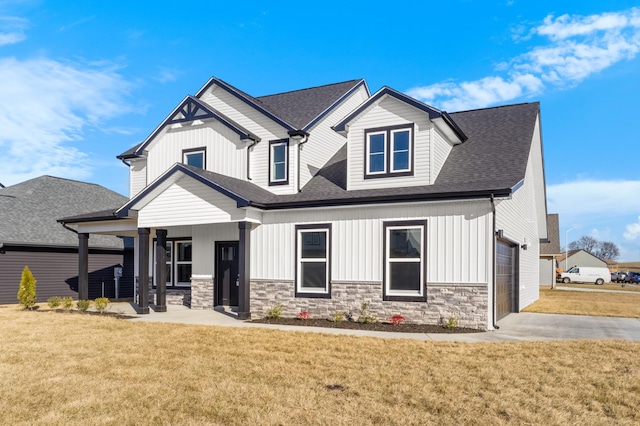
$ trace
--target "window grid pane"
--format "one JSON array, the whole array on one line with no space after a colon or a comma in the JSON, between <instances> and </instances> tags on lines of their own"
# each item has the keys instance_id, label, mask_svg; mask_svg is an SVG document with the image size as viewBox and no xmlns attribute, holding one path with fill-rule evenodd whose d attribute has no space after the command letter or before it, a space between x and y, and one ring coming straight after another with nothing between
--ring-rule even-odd
<instances>
[{"instance_id":1,"label":"window grid pane","mask_svg":"<svg viewBox=\"0 0 640 426\"><path fill-rule=\"evenodd\" d=\"M315 293L326 293L328 290L328 252L327 248L328 232L325 228L320 230L298 230L298 271L299 269L298 283L299 291Z\"/></svg>"},{"instance_id":2,"label":"window grid pane","mask_svg":"<svg viewBox=\"0 0 640 426\"><path fill-rule=\"evenodd\" d=\"M410 146L410 132L407 130L392 132L393 147L392 152L392 160L391 171L400 171L409 170Z\"/></svg>"},{"instance_id":3,"label":"window grid pane","mask_svg":"<svg viewBox=\"0 0 640 426\"><path fill-rule=\"evenodd\" d=\"M377 134L371 134L368 138L368 158L369 162L368 173L381 173L386 171L386 147L385 134L381 133Z\"/></svg>"},{"instance_id":4,"label":"window grid pane","mask_svg":"<svg viewBox=\"0 0 640 426\"><path fill-rule=\"evenodd\" d=\"M424 226L388 226L386 230L387 239L385 251L386 273L386 291L388 295L405 296L422 296L424 291L423 286L423 255L424 243L423 238Z\"/></svg>"},{"instance_id":5,"label":"window grid pane","mask_svg":"<svg viewBox=\"0 0 640 426\"><path fill-rule=\"evenodd\" d=\"M278 181L287 181L287 143L282 143L280 144L271 144L271 181L275 182Z\"/></svg>"},{"instance_id":6,"label":"window grid pane","mask_svg":"<svg viewBox=\"0 0 640 426\"><path fill-rule=\"evenodd\" d=\"M200 168L204 168L204 152L195 152L191 153L185 153L185 162L186 164L191 166Z\"/></svg>"}]
</instances>

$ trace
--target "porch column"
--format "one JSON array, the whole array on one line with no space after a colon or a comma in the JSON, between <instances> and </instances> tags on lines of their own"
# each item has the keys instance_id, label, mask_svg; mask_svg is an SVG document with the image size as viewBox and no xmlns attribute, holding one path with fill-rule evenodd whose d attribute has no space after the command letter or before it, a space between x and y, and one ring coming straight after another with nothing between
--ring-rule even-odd
<instances>
[{"instance_id":1,"label":"porch column","mask_svg":"<svg viewBox=\"0 0 640 426\"><path fill-rule=\"evenodd\" d=\"M149 236L150 232L149 228L138 228L138 250L139 254L138 261L138 303L137 312L140 314L149 314L149 305L148 301L149 291Z\"/></svg>"},{"instance_id":2,"label":"porch column","mask_svg":"<svg viewBox=\"0 0 640 426\"><path fill-rule=\"evenodd\" d=\"M239 232L239 289L238 312L238 318L241 320L251 319L250 306L250 250L251 222L238 222Z\"/></svg>"},{"instance_id":3,"label":"porch column","mask_svg":"<svg viewBox=\"0 0 640 426\"><path fill-rule=\"evenodd\" d=\"M156 288L156 301L155 312L167 312L166 299L166 247L165 249L167 230L165 229L156 229L156 257L155 255L156 265L154 277Z\"/></svg>"},{"instance_id":4,"label":"porch column","mask_svg":"<svg viewBox=\"0 0 640 426\"><path fill-rule=\"evenodd\" d=\"M78 233L79 245L79 263L78 286L78 300L88 300L88 245L89 233Z\"/></svg>"}]
</instances>

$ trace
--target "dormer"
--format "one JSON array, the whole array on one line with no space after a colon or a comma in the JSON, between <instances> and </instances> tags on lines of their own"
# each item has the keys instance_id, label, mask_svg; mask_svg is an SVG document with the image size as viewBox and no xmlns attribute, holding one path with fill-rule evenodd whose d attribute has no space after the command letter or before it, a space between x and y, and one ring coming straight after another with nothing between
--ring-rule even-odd
<instances>
[{"instance_id":1,"label":"dormer","mask_svg":"<svg viewBox=\"0 0 640 426\"><path fill-rule=\"evenodd\" d=\"M465 141L467 137L446 112L438 110L388 87L383 87L333 127L335 131L347 137L347 190L430 185L434 183L452 147Z\"/></svg>"}]
</instances>

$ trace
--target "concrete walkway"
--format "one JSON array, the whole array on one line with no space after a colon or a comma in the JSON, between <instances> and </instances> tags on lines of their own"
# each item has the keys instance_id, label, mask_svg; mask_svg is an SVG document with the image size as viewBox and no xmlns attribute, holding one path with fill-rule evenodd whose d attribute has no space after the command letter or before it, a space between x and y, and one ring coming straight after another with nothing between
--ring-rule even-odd
<instances>
[{"instance_id":1,"label":"concrete walkway","mask_svg":"<svg viewBox=\"0 0 640 426\"><path fill-rule=\"evenodd\" d=\"M402 333L293 326L251 323L237 320L233 312L223 312L211 310L192 310L183 306L168 306L168 311L164 313L156 313L152 311L147 315L137 315L132 305L128 303L113 303L108 310L135 317L129 321L136 322L161 322L220 326L264 328L291 331L388 338L397 339L412 339L426 341L489 342L577 339L622 339L640 341L640 319L567 315L524 313L511 314L498 322L499 329L487 332L458 334L440 333L431 334L419 333Z\"/></svg>"}]
</instances>

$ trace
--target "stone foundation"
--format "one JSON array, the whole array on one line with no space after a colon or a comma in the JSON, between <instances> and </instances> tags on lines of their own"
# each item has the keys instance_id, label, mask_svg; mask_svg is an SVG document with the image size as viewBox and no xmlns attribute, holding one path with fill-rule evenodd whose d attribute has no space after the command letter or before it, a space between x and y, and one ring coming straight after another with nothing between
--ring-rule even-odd
<instances>
[{"instance_id":1,"label":"stone foundation","mask_svg":"<svg viewBox=\"0 0 640 426\"><path fill-rule=\"evenodd\" d=\"M178 289L168 288L166 291L166 301L167 305L179 305L190 307L191 305L191 290L187 288L183 289ZM156 289L149 289L149 304L155 304Z\"/></svg>"},{"instance_id":2,"label":"stone foundation","mask_svg":"<svg viewBox=\"0 0 640 426\"><path fill-rule=\"evenodd\" d=\"M209 275L195 275L191 277L191 309L197 310L212 309L214 308L214 297L213 292L214 290L213 277Z\"/></svg>"},{"instance_id":3,"label":"stone foundation","mask_svg":"<svg viewBox=\"0 0 640 426\"><path fill-rule=\"evenodd\" d=\"M375 315L381 321L388 321L391 316L397 314L403 315L408 323L429 324L443 324L453 317L458 318L458 326L486 330L488 314L488 291L487 284L466 284L451 283L427 285L427 302L402 302L382 300L382 282L331 282L331 299L319 298L296 298L294 289L295 283L290 281L251 280L251 312L253 318L263 318L267 311L277 303L283 304L285 308L283 315L287 317L294 317L301 311L308 311L312 317L321 317L326 318L336 311L349 314L357 321L362 302L369 302L369 312Z\"/></svg>"}]
</instances>

